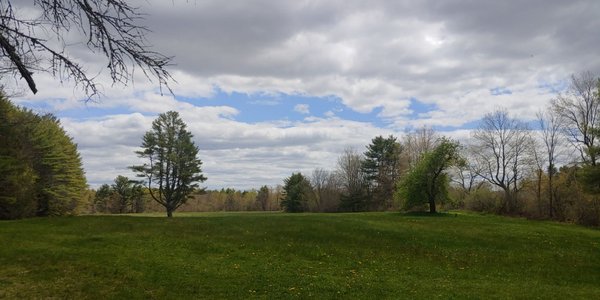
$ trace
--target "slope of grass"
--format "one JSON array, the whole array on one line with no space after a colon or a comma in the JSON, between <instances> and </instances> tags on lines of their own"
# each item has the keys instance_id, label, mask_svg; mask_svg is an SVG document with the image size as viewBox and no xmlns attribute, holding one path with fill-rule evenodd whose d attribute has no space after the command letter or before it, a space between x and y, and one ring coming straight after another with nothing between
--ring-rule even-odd
<instances>
[{"instance_id":1,"label":"slope of grass","mask_svg":"<svg viewBox=\"0 0 600 300\"><path fill-rule=\"evenodd\" d=\"M214 213L179 215L172 219L134 216L92 216L0 221L0 298L187 298L353 298L519 298L600 299L600 231L571 225L467 214L453 214L437 217L391 213L335 214Z\"/></svg>"}]
</instances>

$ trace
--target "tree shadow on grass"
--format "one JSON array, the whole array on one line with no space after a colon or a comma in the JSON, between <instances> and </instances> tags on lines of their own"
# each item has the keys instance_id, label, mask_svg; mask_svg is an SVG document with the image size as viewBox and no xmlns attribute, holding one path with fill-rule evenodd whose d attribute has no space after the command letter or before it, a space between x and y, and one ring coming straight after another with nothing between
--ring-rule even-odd
<instances>
[{"instance_id":1,"label":"tree shadow on grass","mask_svg":"<svg viewBox=\"0 0 600 300\"><path fill-rule=\"evenodd\" d=\"M434 213L426 212L404 212L400 213L401 216L418 217L457 217L457 213L447 212L438 212Z\"/></svg>"}]
</instances>

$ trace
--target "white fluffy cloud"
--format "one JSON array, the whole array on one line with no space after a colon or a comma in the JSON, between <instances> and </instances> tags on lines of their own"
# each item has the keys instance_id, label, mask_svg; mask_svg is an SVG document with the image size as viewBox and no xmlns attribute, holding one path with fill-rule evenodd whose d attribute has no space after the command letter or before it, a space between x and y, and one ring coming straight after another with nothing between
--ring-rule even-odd
<instances>
[{"instance_id":1,"label":"white fluffy cloud","mask_svg":"<svg viewBox=\"0 0 600 300\"><path fill-rule=\"evenodd\" d=\"M297 104L296 106L295 104L294 111L295 111L302 114L309 114L310 112L310 106L307 104Z\"/></svg>"}]
</instances>

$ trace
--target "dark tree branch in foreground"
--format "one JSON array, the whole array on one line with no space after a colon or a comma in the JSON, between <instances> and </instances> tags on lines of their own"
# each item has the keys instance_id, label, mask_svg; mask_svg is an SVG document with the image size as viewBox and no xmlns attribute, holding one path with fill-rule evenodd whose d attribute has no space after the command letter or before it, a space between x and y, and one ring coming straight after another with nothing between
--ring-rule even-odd
<instances>
[{"instance_id":1,"label":"dark tree branch in foreground","mask_svg":"<svg viewBox=\"0 0 600 300\"><path fill-rule=\"evenodd\" d=\"M165 87L171 91L168 85L171 76L165 68L169 65L171 58L150 50L146 40L147 27L138 24L144 18L137 8L123 0L32 0L34 5L42 11L41 15L34 19L27 19L16 12L17 8L10 0L0 2L0 64L4 70L10 70L27 82L30 90L36 94L38 90L33 76L34 71L49 72L60 80L72 79L83 88L89 99L99 93L98 86L93 77L87 74L82 66L66 53L65 36L74 28L85 36L88 49L94 53L99 53L106 58L108 70L113 83L127 85L132 79L136 67L142 70L146 77L158 80L160 88Z\"/></svg>"}]
</instances>

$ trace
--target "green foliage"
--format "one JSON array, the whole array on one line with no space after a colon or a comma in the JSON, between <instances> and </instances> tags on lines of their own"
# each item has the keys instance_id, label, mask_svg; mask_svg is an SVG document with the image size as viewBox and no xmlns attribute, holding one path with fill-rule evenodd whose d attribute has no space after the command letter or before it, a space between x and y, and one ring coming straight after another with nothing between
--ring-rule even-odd
<instances>
[{"instance_id":1,"label":"green foliage","mask_svg":"<svg viewBox=\"0 0 600 300\"><path fill-rule=\"evenodd\" d=\"M308 298L315 299L500 299L600 299L600 231L572 225L475 214L439 214L435 217L389 213L330 214L228 213L181 214L167 222L157 217L103 216L20 220L0 223L0 299L91 298L116 299L251 299L255 298L270 299Z\"/></svg>"},{"instance_id":2,"label":"green foliage","mask_svg":"<svg viewBox=\"0 0 600 300\"><path fill-rule=\"evenodd\" d=\"M112 202L112 198L114 198L114 194L111 188L108 184L104 184L96 191L95 195L94 200L95 211L102 212L109 212L110 210L111 204L113 201Z\"/></svg>"},{"instance_id":3,"label":"green foliage","mask_svg":"<svg viewBox=\"0 0 600 300\"><path fill-rule=\"evenodd\" d=\"M152 125L152 129L144 134L142 146L143 151L135 151L139 156L147 160L145 164L131 167L139 176L144 178L152 198L166 208L167 216L171 217L173 212L184 203L193 191L199 187L199 182L205 181L206 177L202 175L201 160L197 158L198 148L192 140L192 134L187 130L187 126L175 111L170 111L159 115Z\"/></svg>"},{"instance_id":4,"label":"green foliage","mask_svg":"<svg viewBox=\"0 0 600 300\"><path fill-rule=\"evenodd\" d=\"M312 195L312 188L308 179L304 177L301 173L294 173L289 177L284 180L283 194L284 198L282 199L281 204L282 208L287 212L302 212L308 210L308 203L309 199Z\"/></svg>"},{"instance_id":5,"label":"green foliage","mask_svg":"<svg viewBox=\"0 0 600 300\"><path fill-rule=\"evenodd\" d=\"M112 213L140 213L144 211L145 202L144 195L144 191L140 183L132 180L124 176L118 175L115 179L113 185L103 184L96 192L94 200L96 211Z\"/></svg>"},{"instance_id":6,"label":"green foliage","mask_svg":"<svg viewBox=\"0 0 600 300\"><path fill-rule=\"evenodd\" d=\"M55 216L69 214L74 214L82 203L87 186L80 157L77 151L77 147L61 126L59 121L52 115L40 116L28 110L16 107L8 99L0 95L0 126L0 184L3 188L0 192L0 219L7 219L37 216Z\"/></svg>"},{"instance_id":7,"label":"green foliage","mask_svg":"<svg viewBox=\"0 0 600 300\"><path fill-rule=\"evenodd\" d=\"M400 171L400 155L402 151L401 145L392 134L387 139L380 136L375 137L367 147L367 151L364 154L365 158L362 164L361 168L372 188L373 205L373 209L386 209L392 207L392 200L397 180L398 182Z\"/></svg>"},{"instance_id":8,"label":"green foliage","mask_svg":"<svg viewBox=\"0 0 600 300\"><path fill-rule=\"evenodd\" d=\"M359 188L348 191L340 195L339 211L344 212L354 212L367 211L370 197L367 193L366 187L362 188Z\"/></svg>"},{"instance_id":9,"label":"green foliage","mask_svg":"<svg viewBox=\"0 0 600 300\"><path fill-rule=\"evenodd\" d=\"M259 210L266 211L268 208L268 206L269 188L265 185L260 188L256 197L256 205Z\"/></svg>"},{"instance_id":10,"label":"green foliage","mask_svg":"<svg viewBox=\"0 0 600 300\"><path fill-rule=\"evenodd\" d=\"M423 157L416 165L400 182L397 194L397 198L403 202L403 208L408 209L423 206L428 204L431 213L436 213L436 203L442 202L446 200L448 196L448 189L449 179L445 171L459 159L458 149L459 143L443 138L431 152L426 153Z\"/></svg>"},{"instance_id":11,"label":"green foliage","mask_svg":"<svg viewBox=\"0 0 600 300\"><path fill-rule=\"evenodd\" d=\"M600 194L600 164L594 164L588 163L581 169L579 173L584 189L588 192L592 194ZM587 150L589 157L600 157L600 146L590 146ZM600 129L595 128L590 130L595 137L600 140Z\"/></svg>"}]
</instances>

